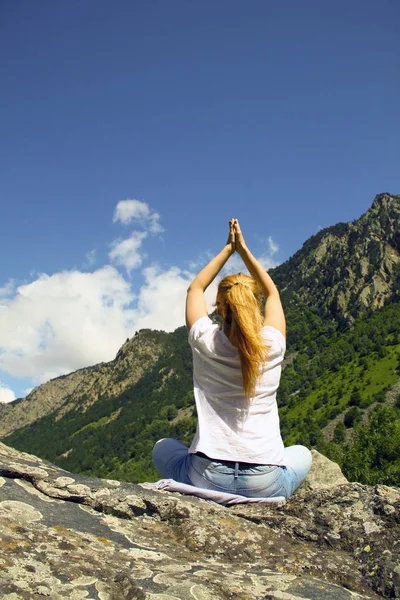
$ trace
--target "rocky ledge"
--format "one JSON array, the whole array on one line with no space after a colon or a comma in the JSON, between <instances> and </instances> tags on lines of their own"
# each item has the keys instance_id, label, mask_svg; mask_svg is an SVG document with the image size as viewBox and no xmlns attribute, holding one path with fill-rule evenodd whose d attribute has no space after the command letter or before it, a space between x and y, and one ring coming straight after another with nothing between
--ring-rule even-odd
<instances>
[{"instance_id":1,"label":"rocky ledge","mask_svg":"<svg viewBox=\"0 0 400 600\"><path fill-rule=\"evenodd\" d=\"M315 451L313 469L302 487L288 502L277 504L244 504L226 508L190 496L147 490L138 485L73 475L33 456L22 453L0 444L0 587L3 600L37 599L162 600L300 600L340 600L386 598L400 598L400 490L382 486L371 487L347 482L336 465Z\"/></svg>"}]
</instances>

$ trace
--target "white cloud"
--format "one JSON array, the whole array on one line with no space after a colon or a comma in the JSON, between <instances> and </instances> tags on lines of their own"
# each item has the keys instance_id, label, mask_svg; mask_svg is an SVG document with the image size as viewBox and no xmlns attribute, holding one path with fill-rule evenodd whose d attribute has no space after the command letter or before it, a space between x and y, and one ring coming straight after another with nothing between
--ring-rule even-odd
<instances>
[{"instance_id":1,"label":"white cloud","mask_svg":"<svg viewBox=\"0 0 400 600\"><path fill-rule=\"evenodd\" d=\"M96 261L96 249L91 249L86 255L86 262L88 266L93 266Z\"/></svg>"},{"instance_id":2,"label":"white cloud","mask_svg":"<svg viewBox=\"0 0 400 600\"><path fill-rule=\"evenodd\" d=\"M0 287L0 298L6 298L10 296L14 292L15 288L15 280L13 279L9 279L4 285Z\"/></svg>"},{"instance_id":3,"label":"white cloud","mask_svg":"<svg viewBox=\"0 0 400 600\"><path fill-rule=\"evenodd\" d=\"M266 271L279 265L279 262L274 260L274 259L269 256L262 256L258 257L258 260L262 266L263 266Z\"/></svg>"},{"instance_id":4,"label":"white cloud","mask_svg":"<svg viewBox=\"0 0 400 600\"><path fill-rule=\"evenodd\" d=\"M0 380L0 403L8 403L14 401L16 398L15 393L7 386L5 386Z\"/></svg>"},{"instance_id":5,"label":"white cloud","mask_svg":"<svg viewBox=\"0 0 400 600\"><path fill-rule=\"evenodd\" d=\"M18 288L16 296L0 311L0 368L15 377L30 377L35 384L95 363L113 359L124 339L132 334L133 326L133 312L130 307L134 297L130 285L114 267L107 266L90 273L71 271L57 273L51 276L43 274L31 283Z\"/></svg>"},{"instance_id":6,"label":"white cloud","mask_svg":"<svg viewBox=\"0 0 400 600\"><path fill-rule=\"evenodd\" d=\"M144 269L146 282L139 292L135 321L135 329L138 330L143 328L160 329L167 331L172 331L185 323L185 309L186 291L194 276L193 274L186 271L182 271L176 267L172 267L166 271L162 271L154 266ZM213 282L205 293L208 311L212 311L216 295L217 283Z\"/></svg>"},{"instance_id":7,"label":"white cloud","mask_svg":"<svg viewBox=\"0 0 400 600\"><path fill-rule=\"evenodd\" d=\"M144 256L140 254L139 249L141 248L143 240L147 237L147 232L138 232L134 231L129 238L122 240L117 240L112 243L112 249L109 255L110 260L117 265L124 266L129 273L134 269L138 268L142 263Z\"/></svg>"},{"instance_id":8,"label":"white cloud","mask_svg":"<svg viewBox=\"0 0 400 600\"><path fill-rule=\"evenodd\" d=\"M270 253L272 256L278 252L279 251L279 247L273 240L271 236L269 236L268 239L268 244Z\"/></svg>"},{"instance_id":9,"label":"white cloud","mask_svg":"<svg viewBox=\"0 0 400 600\"><path fill-rule=\"evenodd\" d=\"M155 211L145 202L134 199L129 199L118 202L118 203L115 209L113 219L114 223L119 222L125 225L135 221L142 225L147 230L153 233L159 233L165 231L160 224L160 215Z\"/></svg>"}]
</instances>

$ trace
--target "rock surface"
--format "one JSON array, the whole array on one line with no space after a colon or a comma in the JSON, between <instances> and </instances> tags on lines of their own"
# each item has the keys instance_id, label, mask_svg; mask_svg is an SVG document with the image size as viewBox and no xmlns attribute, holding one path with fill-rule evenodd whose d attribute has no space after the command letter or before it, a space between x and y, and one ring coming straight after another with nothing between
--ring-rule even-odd
<instances>
[{"instance_id":1,"label":"rock surface","mask_svg":"<svg viewBox=\"0 0 400 600\"><path fill-rule=\"evenodd\" d=\"M338 467L314 451L314 467L303 487L286 503L274 505L242 505L226 508L191 497L147 490L137 485L73 475L35 457L0 444L0 589L4 600L36 599L163 600L298 600L304 598L315 600L362 600L378 598L400 598L400 490L382 486L371 487L346 482Z\"/></svg>"}]
</instances>

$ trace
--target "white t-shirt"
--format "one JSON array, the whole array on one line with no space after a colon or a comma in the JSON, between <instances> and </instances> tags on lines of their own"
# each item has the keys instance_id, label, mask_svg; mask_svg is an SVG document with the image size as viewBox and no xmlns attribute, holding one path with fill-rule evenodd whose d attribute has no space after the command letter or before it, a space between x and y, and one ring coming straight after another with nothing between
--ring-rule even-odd
<instances>
[{"instance_id":1,"label":"white t-shirt","mask_svg":"<svg viewBox=\"0 0 400 600\"><path fill-rule=\"evenodd\" d=\"M194 384L194 393L198 417L197 431L188 452L192 453L201 452L213 459L274 465L284 465L284 445L281 437L276 396L281 374L281 367L286 347L284 335L272 326L264 326L261 333L270 349L269 355L256 386L256 393L250 404L245 400L239 356L237 348L233 346L218 324L214 324L209 317L202 317L190 328L189 339L193 354Z\"/></svg>"}]
</instances>

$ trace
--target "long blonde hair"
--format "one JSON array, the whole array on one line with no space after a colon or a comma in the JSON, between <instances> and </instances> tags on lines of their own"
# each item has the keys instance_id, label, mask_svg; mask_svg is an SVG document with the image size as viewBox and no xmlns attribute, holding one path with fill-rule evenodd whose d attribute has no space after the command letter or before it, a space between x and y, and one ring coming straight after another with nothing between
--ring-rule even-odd
<instances>
[{"instance_id":1,"label":"long blonde hair","mask_svg":"<svg viewBox=\"0 0 400 600\"><path fill-rule=\"evenodd\" d=\"M243 380L244 395L248 401L255 395L256 382L260 374L260 368L267 358L269 349L262 337L261 332L263 321L260 308L261 295L257 282L253 278L242 273L227 276L220 281L217 294L217 306L218 312L224 321L225 330L232 344L238 348Z\"/></svg>"}]
</instances>

